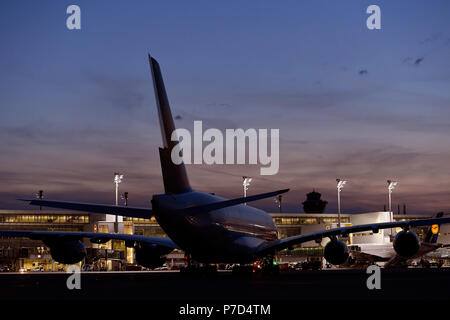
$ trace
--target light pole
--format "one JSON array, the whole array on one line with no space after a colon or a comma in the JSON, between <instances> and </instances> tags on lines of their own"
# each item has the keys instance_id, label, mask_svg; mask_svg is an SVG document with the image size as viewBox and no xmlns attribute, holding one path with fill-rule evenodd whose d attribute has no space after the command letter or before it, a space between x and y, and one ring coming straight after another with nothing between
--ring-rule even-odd
<instances>
[{"instance_id":1,"label":"light pole","mask_svg":"<svg viewBox=\"0 0 450 320\"><path fill-rule=\"evenodd\" d=\"M248 196L247 195L247 191L251 181L252 181L252 178L251 177L243 176L243 187L244 197ZM246 203L243 204L246 205Z\"/></svg>"},{"instance_id":2,"label":"light pole","mask_svg":"<svg viewBox=\"0 0 450 320\"><path fill-rule=\"evenodd\" d=\"M119 205L118 200L119 202L119 185L122 181L123 177L123 175L118 172L115 172L114 174L115 192L115 205L117 206ZM114 225L115 233L118 233L118 217L119 216L115 215L115 223Z\"/></svg>"},{"instance_id":3,"label":"light pole","mask_svg":"<svg viewBox=\"0 0 450 320\"><path fill-rule=\"evenodd\" d=\"M341 224L341 220L340 216L341 214L340 197L340 193L343 187L346 183L348 181L342 180L338 178L337 180L336 178L337 186L337 191L338 209L338 228L340 228Z\"/></svg>"},{"instance_id":4,"label":"light pole","mask_svg":"<svg viewBox=\"0 0 450 320\"><path fill-rule=\"evenodd\" d=\"M390 218L390 222L393 222L393 218L392 205L391 201L392 199L392 195L391 197L392 192L397 185L399 183L396 181L387 180L388 186L388 203ZM393 235L393 231L391 227L391 236Z\"/></svg>"},{"instance_id":5,"label":"light pole","mask_svg":"<svg viewBox=\"0 0 450 320\"><path fill-rule=\"evenodd\" d=\"M133 254L133 248L129 248L125 246L124 252L126 261L129 262L133 263L134 259ZM121 196L121 199L124 200L124 205L127 206L128 206L128 192L124 192ZM125 229L125 222L124 224L124 229L123 233L128 233Z\"/></svg>"},{"instance_id":6,"label":"light pole","mask_svg":"<svg viewBox=\"0 0 450 320\"><path fill-rule=\"evenodd\" d=\"M123 177L123 175L118 172L115 172L114 174L115 192L115 205L118 206L118 204L119 198L118 200L119 185L122 181Z\"/></svg>"}]
</instances>

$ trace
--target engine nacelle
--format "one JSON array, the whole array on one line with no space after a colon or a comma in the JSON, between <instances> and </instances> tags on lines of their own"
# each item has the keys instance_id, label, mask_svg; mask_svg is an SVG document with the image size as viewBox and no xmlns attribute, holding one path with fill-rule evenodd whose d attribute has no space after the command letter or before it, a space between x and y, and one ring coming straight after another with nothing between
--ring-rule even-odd
<instances>
[{"instance_id":1,"label":"engine nacelle","mask_svg":"<svg viewBox=\"0 0 450 320\"><path fill-rule=\"evenodd\" d=\"M73 264L77 263L81 261L85 258L86 254L86 249L83 243L79 241L65 241L59 242L55 241L51 243L44 241L50 249L50 253L53 259L58 262L64 264Z\"/></svg>"},{"instance_id":2,"label":"engine nacelle","mask_svg":"<svg viewBox=\"0 0 450 320\"><path fill-rule=\"evenodd\" d=\"M418 236L414 232L410 231L405 231L403 230L396 234L393 244L394 249L398 255L405 258L409 258L413 256L418 252L420 245Z\"/></svg>"},{"instance_id":3,"label":"engine nacelle","mask_svg":"<svg viewBox=\"0 0 450 320\"><path fill-rule=\"evenodd\" d=\"M343 242L339 240L332 240L325 245L324 252L324 257L326 261L334 265L340 265L346 262L349 256L347 245Z\"/></svg>"},{"instance_id":4,"label":"engine nacelle","mask_svg":"<svg viewBox=\"0 0 450 320\"><path fill-rule=\"evenodd\" d=\"M142 243L135 247L135 255L137 263L147 268L153 269L162 266L167 259L163 256L173 251L173 249L161 246L155 245L147 245Z\"/></svg>"}]
</instances>

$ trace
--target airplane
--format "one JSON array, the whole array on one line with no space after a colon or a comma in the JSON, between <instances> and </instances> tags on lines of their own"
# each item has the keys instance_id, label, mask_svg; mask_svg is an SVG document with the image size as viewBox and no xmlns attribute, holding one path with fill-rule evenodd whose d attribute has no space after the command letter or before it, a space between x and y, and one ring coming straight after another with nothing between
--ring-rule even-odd
<instances>
[{"instance_id":1,"label":"airplane","mask_svg":"<svg viewBox=\"0 0 450 320\"><path fill-rule=\"evenodd\" d=\"M392 242L386 243L378 243L354 244L349 246L352 265L357 265L367 263L372 264L376 262L384 262L383 267L386 268L396 268L408 266L411 261L424 257L439 249L449 247L450 244L437 243L440 229L440 224L434 224L428 228L425 238L420 243L419 248L415 254L409 257L405 257L398 255ZM440 212L434 217L439 218L443 217L444 213Z\"/></svg>"},{"instance_id":2,"label":"airplane","mask_svg":"<svg viewBox=\"0 0 450 320\"><path fill-rule=\"evenodd\" d=\"M251 202L285 193L287 189L228 200L213 194L193 190L190 184L184 163L174 164L171 160L171 151L178 142L170 140L175 127L159 63L149 54L148 56L156 101L163 145L159 148L164 194L153 195L151 200L152 208L123 206L42 199L20 199L32 205L149 219L154 216L168 237L158 237L109 233L42 231L0 231L1 237L26 237L43 241L49 248L53 259L60 263L71 264L81 261L86 255L86 249L81 240L86 237L93 243L105 243L111 239L124 240L126 247L134 248L137 262L144 267L153 268L160 266L164 261L164 256L176 249L183 250L190 260L206 265L221 263L244 264L265 259L267 268L271 268L274 256L278 251L312 240L319 242L326 237L331 239L324 248L324 257L330 264L339 265L345 263L350 255L345 243L337 238L355 232L370 231L377 232L381 229L398 227L404 229L396 235L394 248L401 257L411 257L419 250L419 241L417 235L410 230L411 227L450 223L450 218L440 218L370 224L342 227L279 239L277 228L272 218L262 210L246 205Z\"/></svg>"}]
</instances>

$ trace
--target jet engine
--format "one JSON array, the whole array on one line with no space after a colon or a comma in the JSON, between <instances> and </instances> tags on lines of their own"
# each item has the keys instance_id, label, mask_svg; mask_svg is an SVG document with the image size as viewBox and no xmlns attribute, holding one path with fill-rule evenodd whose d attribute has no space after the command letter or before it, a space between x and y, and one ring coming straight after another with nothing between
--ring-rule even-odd
<instances>
[{"instance_id":1,"label":"jet engine","mask_svg":"<svg viewBox=\"0 0 450 320\"><path fill-rule=\"evenodd\" d=\"M173 251L173 249L161 246L155 245L151 245L140 243L135 247L135 255L137 263L147 268L153 269L162 266L167 259L163 256Z\"/></svg>"},{"instance_id":2,"label":"jet engine","mask_svg":"<svg viewBox=\"0 0 450 320\"><path fill-rule=\"evenodd\" d=\"M84 245L81 241L75 240L68 240L64 241L43 241L50 249L50 253L53 259L59 263L68 264L73 264L79 262L85 258L86 254L86 249Z\"/></svg>"},{"instance_id":3,"label":"jet engine","mask_svg":"<svg viewBox=\"0 0 450 320\"><path fill-rule=\"evenodd\" d=\"M402 230L396 236L394 240L393 245L394 249L398 255L405 258L409 258L415 255L418 251L420 246L418 236L414 232Z\"/></svg>"},{"instance_id":4,"label":"jet engine","mask_svg":"<svg viewBox=\"0 0 450 320\"><path fill-rule=\"evenodd\" d=\"M334 265L340 265L346 262L349 256L347 245L343 242L335 239L336 240L332 240L325 245L324 252L324 257L326 261Z\"/></svg>"}]
</instances>

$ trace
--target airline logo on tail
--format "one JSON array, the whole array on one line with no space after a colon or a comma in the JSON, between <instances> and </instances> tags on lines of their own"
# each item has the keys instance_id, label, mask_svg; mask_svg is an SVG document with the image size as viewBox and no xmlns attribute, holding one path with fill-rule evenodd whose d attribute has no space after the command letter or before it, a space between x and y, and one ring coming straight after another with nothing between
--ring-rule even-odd
<instances>
[{"instance_id":1,"label":"airline logo on tail","mask_svg":"<svg viewBox=\"0 0 450 320\"><path fill-rule=\"evenodd\" d=\"M433 235L437 235L439 232L439 226L438 224L434 224L433 226L432 224L431 230L433 234Z\"/></svg>"},{"instance_id":2,"label":"airline logo on tail","mask_svg":"<svg viewBox=\"0 0 450 320\"><path fill-rule=\"evenodd\" d=\"M438 238L440 229L440 225L438 224L435 224L431 225L425 237L424 242L427 243L437 243ZM436 218L442 218L443 216L443 212L440 212L436 214Z\"/></svg>"}]
</instances>

